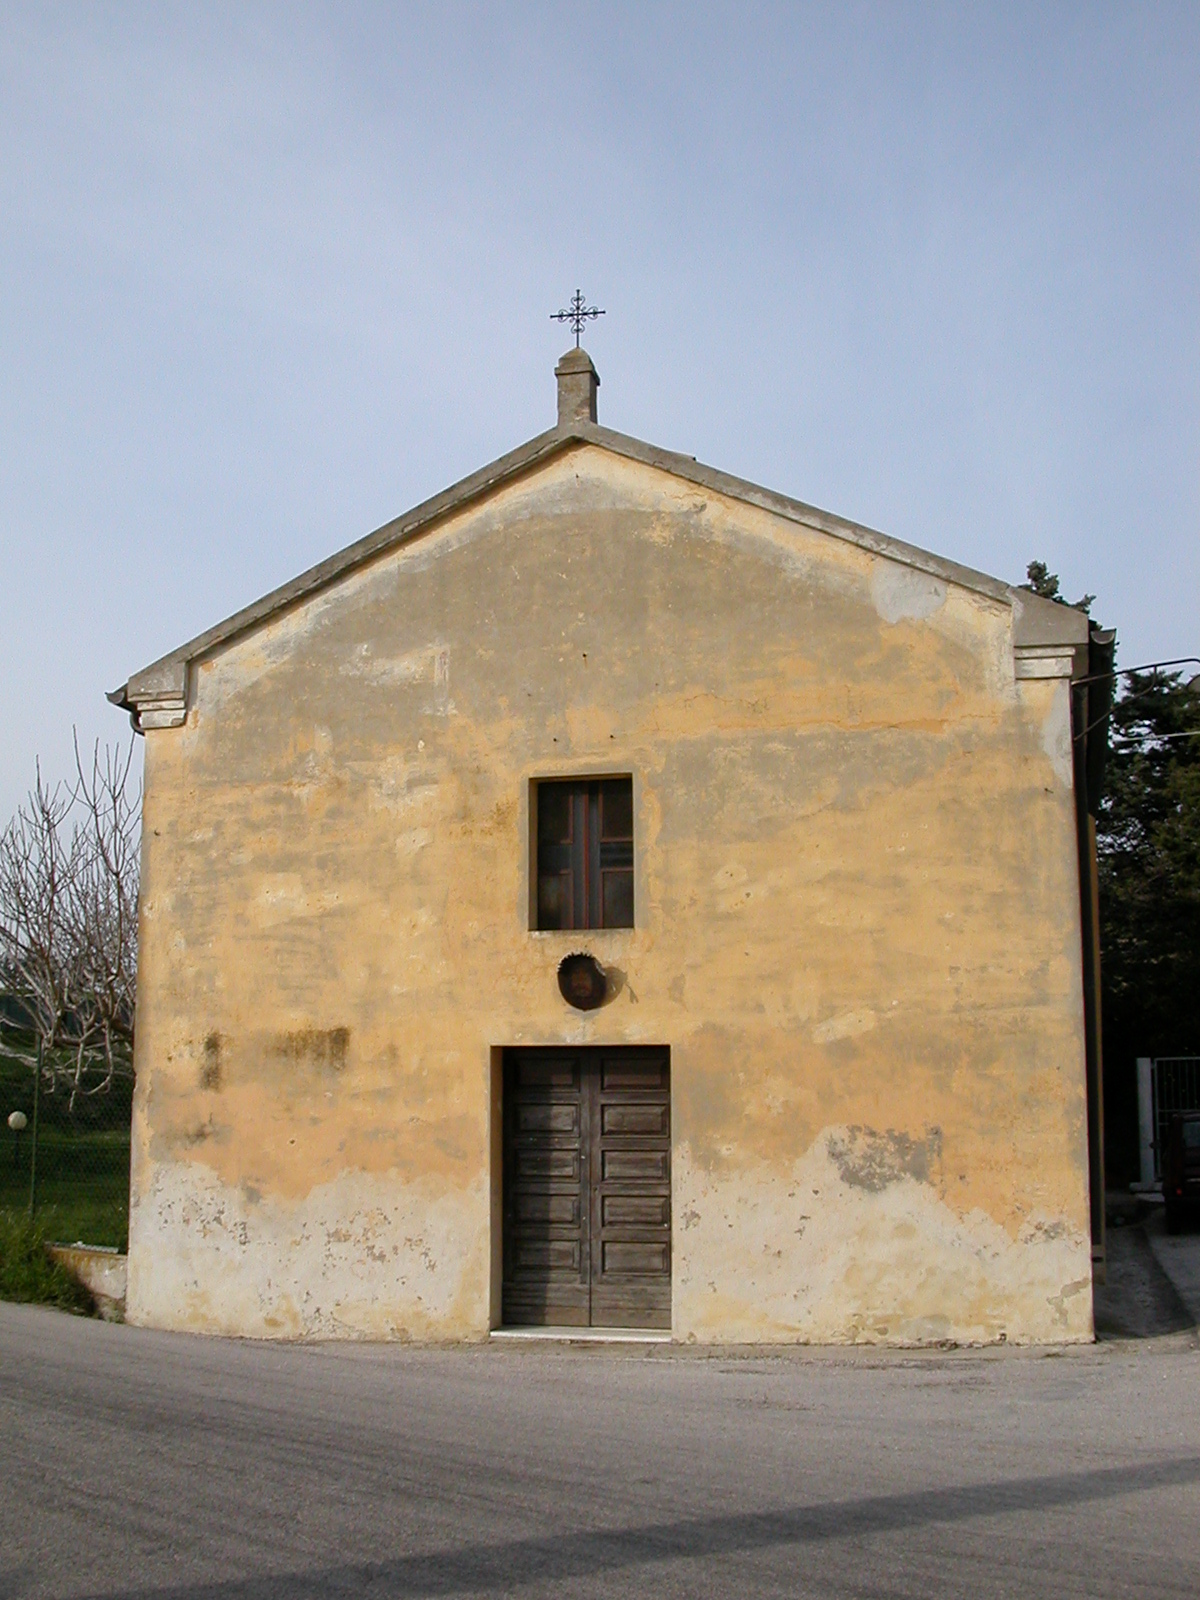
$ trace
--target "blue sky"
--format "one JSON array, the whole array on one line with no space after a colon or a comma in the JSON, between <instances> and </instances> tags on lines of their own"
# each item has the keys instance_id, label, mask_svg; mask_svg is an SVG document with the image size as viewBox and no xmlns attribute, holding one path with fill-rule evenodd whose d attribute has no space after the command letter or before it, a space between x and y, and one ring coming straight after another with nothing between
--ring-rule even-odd
<instances>
[{"instance_id":1,"label":"blue sky","mask_svg":"<svg viewBox=\"0 0 1200 1600\"><path fill-rule=\"evenodd\" d=\"M72 723L87 741L126 730L102 694L157 655L551 423L554 362L567 340L549 316L578 285L608 313L586 340L602 376L601 420L1013 581L1039 555L1119 633L1124 663L1200 652L1200 6L1192 5L269 6L3 4L0 17L0 543L3 565L0 811L6 817L31 780L35 755L52 774L69 770Z\"/></svg>"}]
</instances>

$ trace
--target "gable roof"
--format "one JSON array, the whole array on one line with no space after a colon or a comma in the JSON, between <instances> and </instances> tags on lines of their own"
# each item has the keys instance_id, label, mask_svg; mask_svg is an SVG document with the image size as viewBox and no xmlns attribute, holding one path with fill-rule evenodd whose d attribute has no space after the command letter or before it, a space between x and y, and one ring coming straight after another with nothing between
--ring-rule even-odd
<instances>
[{"instance_id":1,"label":"gable roof","mask_svg":"<svg viewBox=\"0 0 1200 1600\"><path fill-rule=\"evenodd\" d=\"M539 435L336 553L132 675L124 685L108 694L109 702L130 712L135 729L182 725L186 710L188 664L252 630L331 585L388 550L409 542L439 521L552 458L581 444L594 445L735 500L739 500L1014 608L1014 645L1027 651L1061 656L1088 641L1088 617L1071 607L1045 600L987 575L838 516L697 462L696 458L660 448L584 419L562 424Z\"/></svg>"}]
</instances>

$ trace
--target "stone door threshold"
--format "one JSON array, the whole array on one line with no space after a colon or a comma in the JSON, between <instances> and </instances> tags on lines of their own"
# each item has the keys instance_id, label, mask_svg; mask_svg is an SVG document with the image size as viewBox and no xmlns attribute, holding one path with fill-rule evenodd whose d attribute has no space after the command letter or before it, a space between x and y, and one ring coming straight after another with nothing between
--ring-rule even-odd
<instances>
[{"instance_id":1,"label":"stone door threshold","mask_svg":"<svg viewBox=\"0 0 1200 1600\"><path fill-rule=\"evenodd\" d=\"M602 1343L671 1343L671 1334L665 1330L625 1328L569 1327L515 1327L492 1329L490 1335L490 1340L519 1342L542 1341Z\"/></svg>"}]
</instances>

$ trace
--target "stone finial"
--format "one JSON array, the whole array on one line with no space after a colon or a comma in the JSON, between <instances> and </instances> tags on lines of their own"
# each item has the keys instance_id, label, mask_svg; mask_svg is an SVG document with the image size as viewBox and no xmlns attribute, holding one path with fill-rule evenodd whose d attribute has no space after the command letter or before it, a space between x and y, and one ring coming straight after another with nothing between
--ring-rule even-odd
<instances>
[{"instance_id":1,"label":"stone finial","mask_svg":"<svg viewBox=\"0 0 1200 1600\"><path fill-rule=\"evenodd\" d=\"M600 380L588 353L576 346L565 353L555 368L558 385L558 427L568 427L580 421L597 422L597 392Z\"/></svg>"}]
</instances>

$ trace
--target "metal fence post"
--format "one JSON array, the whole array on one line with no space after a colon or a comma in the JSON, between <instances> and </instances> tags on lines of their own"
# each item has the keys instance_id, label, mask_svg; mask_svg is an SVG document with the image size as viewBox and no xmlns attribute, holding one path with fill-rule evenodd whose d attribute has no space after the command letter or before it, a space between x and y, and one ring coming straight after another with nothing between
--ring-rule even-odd
<instances>
[{"instance_id":1,"label":"metal fence post","mask_svg":"<svg viewBox=\"0 0 1200 1600\"><path fill-rule=\"evenodd\" d=\"M1152 1188L1155 1181L1155 1133L1151 1058L1136 1058L1141 1185L1147 1189Z\"/></svg>"},{"instance_id":2,"label":"metal fence post","mask_svg":"<svg viewBox=\"0 0 1200 1600\"><path fill-rule=\"evenodd\" d=\"M37 1164L40 1098L44 1043L39 1033L37 1044L31 1137L31 1162L29 1212L31 1219L36 1215L37 1195Z\"/></svg>"}]
</instances>

